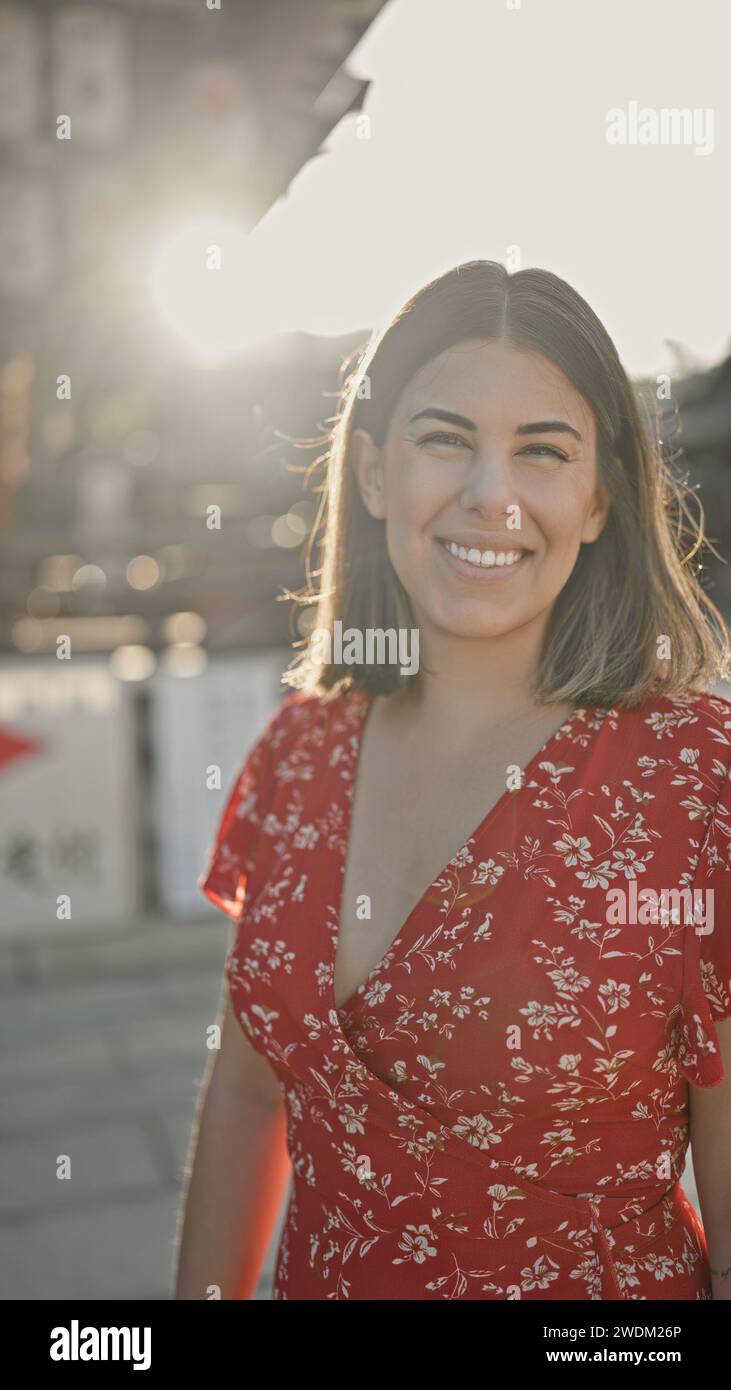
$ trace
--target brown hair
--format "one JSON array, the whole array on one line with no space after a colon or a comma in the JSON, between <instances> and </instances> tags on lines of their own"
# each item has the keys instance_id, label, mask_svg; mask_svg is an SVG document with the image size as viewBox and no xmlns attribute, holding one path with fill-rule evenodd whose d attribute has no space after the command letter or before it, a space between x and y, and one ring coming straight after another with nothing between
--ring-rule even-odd
<instances>
[{"instance_id":1,"label":"brown hair","mask_svg":"<svg viewBox=\"0 0 731 1390\"><path fill-rule=\"evenodd\" d=\"M555 273L533 268L511 274L499 263L481 260L460 264L415 293L384 331L375 335L343 385L341 406L321 460L327 467L320 514L308 549L307 590L283 596L302 604L317 604L315 627L330 632L338 619L344 631L416 627L410 600L388 559L384 522L371 517L362 501L349 459L352 431L364 428L381 447L398 397L417 372L444 350L468 339L493 340L543 355L563 372L593 411L596 422L598 468L612 498L606 524L597 541L582 546L572 574L552 607L533 690L539 703L571 701L575 705L633 708L651 694L686 695L728 675L731 648L724 618L702 588L691 564L705 541L702 509L697 520L688 507L689 492L642 421L638 400L607 331L584 299ZM419 677L402 675L395 664L341 665L324 662L311 634L282 679L285 684L317 693L355 688L386 694ZM309 557L322 526L320 590L314 589ZM661 634L670 639L670 660L658 660L657 643Z\"/></svg>"}]
</instances>

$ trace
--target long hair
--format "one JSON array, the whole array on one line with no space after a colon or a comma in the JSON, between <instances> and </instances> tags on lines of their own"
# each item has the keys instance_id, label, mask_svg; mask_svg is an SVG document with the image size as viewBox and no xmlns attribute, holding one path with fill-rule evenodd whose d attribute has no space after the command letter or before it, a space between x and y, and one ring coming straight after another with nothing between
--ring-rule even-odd
<instances>
[{"instance_id":1,"label":"long hair","mask_svg":"<svg viewBox=\"0 0 731 1390\"><path fill-rule=\"evenodd\" d=\"M537 702L632 708L652 694L686 695L728 675L731 649L724 619L699 582L693 563L704 542L702 508L695 517L688 503L692 497L642 420L639 403L610 336L587 302L560 277L533 267L511 274L499 263L481 260L461 264L414 294L382 332L376 333L344 383L339 411L328 439L322 505L312 542L321 546L320 587L315 588L308 552L308 588L286 596L301 604L316 605L315 629L332 632L338 619L344 630L415 628L412 604L389 559L383 520L372 518L363 504L349 459L352 431L364 428L378 447L385 442L392 413L401 392L421 368L445 350L467 339L490 340L542 355L560 369L592 409L596 421L598 469L610 496L609 514L598 540L581 546L573 571L551 609L532 689ZM286 685L321 694L357 688L384 695L419 677L401 674L396 664L346 665L327 661L312 631L282 679Z\"/></svg>"}]
</instances>

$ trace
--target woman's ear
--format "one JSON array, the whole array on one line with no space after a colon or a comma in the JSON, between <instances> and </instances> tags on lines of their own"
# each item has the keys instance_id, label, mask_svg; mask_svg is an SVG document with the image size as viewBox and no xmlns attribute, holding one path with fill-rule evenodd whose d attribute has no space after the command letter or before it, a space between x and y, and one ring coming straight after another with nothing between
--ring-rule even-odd
<instances>
[{"instance_id":1,"label":"woman's ear","mask_svg":"<svg viewBox=\"0 0 731 1390\"><path fill-rule=\"evenodd\" d=\"M363 503L370 515L376 519L384 519L386 514L386 506L384 472L382 450L376 446L368 432L361 428L357 428L350 434L349 451L349 459Z\"/></svg>"}]
</instances>

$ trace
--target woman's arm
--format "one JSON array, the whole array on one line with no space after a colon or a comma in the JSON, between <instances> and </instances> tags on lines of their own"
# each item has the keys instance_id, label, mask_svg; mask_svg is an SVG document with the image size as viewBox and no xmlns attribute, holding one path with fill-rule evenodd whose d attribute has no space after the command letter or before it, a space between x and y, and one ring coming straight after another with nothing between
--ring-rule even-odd
<instances>
[{"instance_id":1,"label":"woman's arm","mask_svg":"<svg viewBox=\"0 0 731 1390\"><path fill-rule=\"evenodd\" d=\"M275 1075L266 1060L249 1044L232 1010L225 983L226 998L220 1048L211 1061L202 1085L189 1156L190 1176L181 1211L174 1299L210 1299L210 1286L218 1286L222 1300L252 1299L291 1171L286 1145L285 1109Z\"/></svg>"},{"instance_id":2,"label":"woman's arm","mask_svg":"<svg viewBox=\"0 0 731 1390\"><path fill-rule=\"evenodd\" d=\"M712 1088L690 1087L690 1133L693 1166L708 1247L711 1272L713 1299L731 1301L731 1018L715 1025L725 1072L724 1081Z\"/></svg>"}]
</instances>

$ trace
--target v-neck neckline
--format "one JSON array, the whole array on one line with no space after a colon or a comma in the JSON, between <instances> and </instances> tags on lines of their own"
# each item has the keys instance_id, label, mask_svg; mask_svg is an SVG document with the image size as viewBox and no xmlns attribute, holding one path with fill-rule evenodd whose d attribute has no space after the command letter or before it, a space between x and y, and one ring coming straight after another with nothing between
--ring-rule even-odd
<instances>
[{"instance_id":1,"label":"v-neck neckline","mask_svg":"<svg viewBox=\"0 0 731 1390\"><path fill-rule=\"evenodd\" d=\"M532 774L561 735L571 727L580 714L593 713L595 707L577 705L521 769L521 787L514 790L505 789L485 814L472 832L425 888L386 948L365 977L341 1004L335 1002L335 980L345 881L345 873L354 817L355 796L365 728L376 697L364 691L357 691L357 697L363 701L358 718L349 760L349 777L343 838L336 857L335 892L336 916L334 933L330 933L331 946L329 980L330 1005L340 1023L341 1016L346 1014L364 989L383 966L397 942L401 943L424 904L446 872L485 831L512 800L526 789Z\"/></svg>"}]
</instances>

